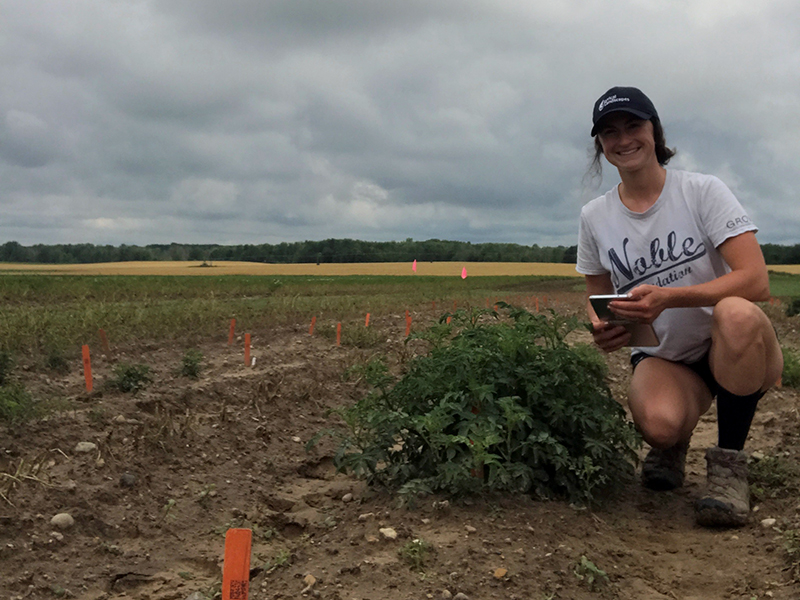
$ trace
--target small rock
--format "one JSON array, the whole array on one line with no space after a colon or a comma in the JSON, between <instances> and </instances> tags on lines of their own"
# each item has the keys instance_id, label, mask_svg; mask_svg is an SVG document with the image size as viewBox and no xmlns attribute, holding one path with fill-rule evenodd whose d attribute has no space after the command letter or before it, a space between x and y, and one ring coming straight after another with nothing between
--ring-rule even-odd
<instances>
[{"instance_id":1,"label":"small rock","mask_svg":"<svg viewBox=\"0 0 800 600\"><path fill-rule=\"evenodd\" d=\"M466 533L473 533L477 532L477 529L474 527L470 525L466 525L464 529L468 532Z\"/></svg>"},{"instance_id":2,"label":"small rock","mask_svg":"<svg viewBox=\"0 0 800 600\"><path fill-rule=\"evenodd\" d=\"M370 512L359 515L358 520L360 522L364 522L375 517L374 513Z\"/></svg>"},{"instance_id":3,"label":"small rock","mask_svg":"<svg viewBox=\"0 0 800 600\"><path fill-rule=\"evenodd\" d=\"M765 454L763 452L759 451L753 451L751 454L751 458L755 461L760 461L764 459L765 458Z\"/></svg>"},{"instance_id":4,"label":"small rock","mask_svg":"<svg viewBox=\"0 0 800 600\"><path fill-rule=\"evenodd\" d=\"M422 518L421 520L422 524L423 524L427 525L431 523L431 519L429 518Z\"/></svg>"},{"instance_id":5,"label":"small rock","mask_svg":"<svg viewBox=\"0 0 800 600\"><path fill-rule=\"evenodd\" d=\"M123 424L127 422L127 420L125 416L120 414L112 420L115 422L121 424Z\"/></svg>"},{"instance_id":6,"label":"small rock","mask_svg":"<svg viewBox=\"0 0 800 600\"><path fill-rule=\"evenodd\" d=\"M74 518L70 514L66 513L59 513L50 519L50 524L62 529L71 528L74 524Z\"/></svg>"},{"instance_id":7,"label":"small rock","mask_svg":"<svg viewBox=\"0 0 800 600\"><path fill-rule=\"evenodd\" d=\"M453 596L451 592L449 590L445 589L445 591L444 589L439 597L443 600L450 600Z\"/></svg>"},{"instance_id":8,"label":"small rock","mask_svg":"<svg viewBox=\"0 0 800 600\"><path fill-rule=\"evenodd\" d=\"M193 592L193 593L189 595L186 599L187 600L206 600L207 597L202 593L200 592Z\"/></svg>"},{"instance_id":9,"label":"small rock","mask_svg":"<svg viewBox=\"0 0 800 600\"><path fill-rule=\"evenodd\" d=\"M129 488L133 488L137 482L137 478L133 473L126 472L121 475L119 481L121 487Z\"/></svg>"},{"instance_id":10,"label":"small rock","mask_svg":"<svg viewBox=\"0 0 800 600\"><path fill-rule=\"evenodd\" d=\"M86 453L94 451L97 447L97 445L91 442L80 442L74 447L74 452L79 453Z\"/></svg>"},{"instance_id":11,"label":"small rock","mask_svg":"<svg viewBox=\"0 0 800 600\"><path fill-rule=\"evenodd\" d=\"M342 498L342 502L347 503L351 502L353 499L353 494L351 493L346 493Z\"/></svg>"},{"instance_id":12,"label":"small rock","mask_svg":"<svg viewBox=\"0 0 800 600\"><path fill-rule=\"evenodd\" d=\"M469 600L469 598L466 594L459 592L454 596L453 600Z\"/></svg>"},{"instance_id":13,"label":"small rock","mask_svg":"<svg viewBox=\"0 0 800 600\"><path fill-rule=\"evenodd\" d=\"M98 458L96 461L96 467L101 468L105 466L105 460L102 458Z\"/></svg>"},{"instance_id":14,"label":"small rock","mask_svg":"<svg viewBox=\"0 0 800 600\"><path fill-rule=\"evenodd\" d=\"M397 539L398 535L396 531L392 528L388 527L379 529L379 532L383 535L385 539L392 540Z\"/></svg>"},{"instance_id":15,"label":"small rock","mask_svg":"<svg viewBox=\"0 0 800 600\"><path fill-rule=\"evenodd\" d=\"M317 581L317 579L310 573L305 576L303 580L306 585L306 586L310 587L315 585Z\"/></svg>"},{"instance_id":16,"label":"small rock","mask_svg":"<svg viewBox=\"0 0 800 600\"><path fill-rule=\"evenodd\" d=\"M293 442L300 443L302 442L301 438L297 436L294 436L291 438Z\"/></svg>"},{"instance_id":17,"label":"small rock","mask_svg":"<svg viewBox=\"0 0 800 600\"><path fill-rule=\"evenodd\" d=\"M497 579L502 579L507 573L508 572L506 568L497 568L494 572L494 577Z\"/></svg>"},{"instance_id":18,"label":"small rock","mask_svg":"<svg viewBox=\"0 0 800 600\"><path fill-rule=\"evenodd\" d=\"M367 535L365 538L368 543L376 543L379 541L378 538L373 535Z\"/></svg>"},{"instance_id":19,"label":"small rock","mask_svg":"<svg viewBox=\"0 0 800 600\"><path fill-rule=\"evenodd\" d=\"M777 522L775 518L766 518L761 521L762 528L763 527L768 528L773 527L776 523Z\"/></svg>"},{"instance_id":20,"label":"small rock","mask_svg":"<svg viewBox=\"0 0 800 600\"><path fill-rule=\"evenodd\" d=\"M56 531L52 531L49 535L54 539L57 541L63 541L64 537L61 533Z\"/></svg>"}]
</instances>

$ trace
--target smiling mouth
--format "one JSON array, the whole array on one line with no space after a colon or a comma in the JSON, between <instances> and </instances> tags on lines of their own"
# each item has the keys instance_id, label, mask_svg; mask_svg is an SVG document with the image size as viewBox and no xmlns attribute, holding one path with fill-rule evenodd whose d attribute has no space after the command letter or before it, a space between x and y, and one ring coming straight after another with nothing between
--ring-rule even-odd
<instances>
[{"instance_id":1,"label":"smiling mouth","mask_svg":"<svg viewBox=\"0 0 800 600\"><path fill-rule=\"evenodd\" d=\"M638 151L638 147L633 149L619 152L618 154L621 156L625 156L630 155Z\"/></svg>"}]
</instances>

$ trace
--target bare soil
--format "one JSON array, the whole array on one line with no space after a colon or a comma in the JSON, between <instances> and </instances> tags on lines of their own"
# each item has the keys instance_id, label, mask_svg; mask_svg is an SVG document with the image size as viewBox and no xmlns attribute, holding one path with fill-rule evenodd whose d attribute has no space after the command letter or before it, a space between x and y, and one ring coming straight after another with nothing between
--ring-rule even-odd
<instances>
[{"instance_id":1,"label":"bare soil","mask_svg":"<svg viewBox=\"0 0 800 600\"><path fill-rule=\"evenodd\" d=\"M499 495L442 504L442 498L424 498L415 509L399 508L395 498L334 471L332 442L326 440L307 453L304 443L335 420L327 412L364 394L362 383L341 378L345 370L377 353L388 354L401 365L413 350L403 345L404 314L374 316L371 325L386 332L387 340L372 350L339 347L320 335L308 336L308 324L253 334L254 367L245 367L240 337L232 347L221 339L199 346L206 359L198 380L177 375L185 348L142 345L118 348L112 357L94 352L95 392L86 393L79 359L65 376L49 373L32 361L19 372L22 380L38 397L67 398L67 405L44 419L0 431L0 546L0 598L48 599L58 597L95 599L128 598L162 600L210 597L220 589L225 530L233 526L253 529L250 599L314 597L335 600L443 598L443 590L477 599L723 599L800 599L800 585L792 577L782 532L799 526L800 498L765 500L755 506L750 524L738 530L707 530L694 524L692 504L705 479L704 450L716 442L714 410L697 427L688 458L686 486L674 492L651 492L633 482L601 508L590 510L555 501L541 502L524 495ZM799 392L783 388L770 391L760 404L746 449L796 458L800 447ZM154 382L136 394L116 392L105 385L115 362L142 362L153 368ZM614 394L624 404L629 371L625 351L608 357ZM411 568L397 552L415 538L432 544L432 551L421 569ZM766 306L785 344L798 347L797 319L786 319L776 307ZM549 302L562 311L582 311L582 293L553 291ZM49 521L57 513L70 513L75 525L60 530ZM97 448L84 454L75 451L78 442L93 442ZM590 586L590 565L605 571ZM378 530L393 527L398 539L388 540ZM769 527L760 523L769 517L777 520ZM419 313L415 323L432 317Z\"/></svg>"}]
</instances>

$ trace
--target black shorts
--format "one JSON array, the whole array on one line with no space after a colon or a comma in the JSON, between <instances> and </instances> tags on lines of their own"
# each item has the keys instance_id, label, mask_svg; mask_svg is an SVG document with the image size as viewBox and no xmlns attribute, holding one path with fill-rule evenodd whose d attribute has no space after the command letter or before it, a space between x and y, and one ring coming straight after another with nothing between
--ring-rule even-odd
<instances>
[{"instance_id":1,"label":"black shorts","mask_svg":"<svg viewBox=\"0 0 800 600\"><path fill-rule=\"evenodd\" d=\"M711 392L712 397L716 397L721 387L714 377L709 364L709 353L707 352L702 358L695 362L690 363L680 362L677 364L683 364L696 373L703 381ZM631 364L634 370L641 361L647 358L654 358L653 356L643 352L638 352L631 355Z\"/></svg>"}]
</instances>

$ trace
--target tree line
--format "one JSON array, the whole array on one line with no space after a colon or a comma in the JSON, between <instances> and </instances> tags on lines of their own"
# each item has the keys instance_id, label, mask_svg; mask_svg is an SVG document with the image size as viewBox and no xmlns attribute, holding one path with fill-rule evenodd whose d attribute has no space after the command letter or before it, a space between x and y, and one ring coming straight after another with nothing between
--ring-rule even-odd
<instances>
[{"instance_id":1,"label":"tree line","mask_svg":"<svg viewBox=\"0 0 800 600\"><path fill-rule=\"evenodd\" d=\"M59 264L143 261L211 261L220 260L271 263L338 263L427 261L486 262L541 262L576 263L577 246L546 246L503 243L480 243L440 240L415 241L409 238L404 241L377 242L346 239L333 239L273 244L219 245L189 244L156 244L143 246L127 245L61 244L24 246L13 240L0 245L0 262ZM763 243L762 248L767 264L800 264L800 244L789 246Z\"/></svg>"},{"instance_id":2,"label":"tree line","mask_svg":"<svg viewBox=\"0 0 800 600\"><path fill-rule=\"evenodd\" d=\"M377 242L346 239L329 239L320 241L309 241L273 244L217 245L191 244L156 244L144 246L122 245L65 244L24 246L13 240L0 245L0 262L57 264L171 260L178 261L213 261L217 260L271 263L335 263L423 261L500 262L575 262L578 248L561 246L552 247L501 243L474 244L467 242L438 240Z\"/></svg>"}]
</instances>

